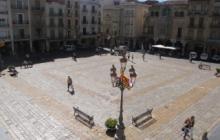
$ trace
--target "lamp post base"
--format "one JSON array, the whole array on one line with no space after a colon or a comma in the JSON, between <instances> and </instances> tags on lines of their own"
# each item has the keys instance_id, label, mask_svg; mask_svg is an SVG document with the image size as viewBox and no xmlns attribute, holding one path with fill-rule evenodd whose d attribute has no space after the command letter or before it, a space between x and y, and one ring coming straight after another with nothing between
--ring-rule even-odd
<instances>
[{"instance_id":1,"label":"lamp post base","mask_svg":"<svg viewBox=\"0 0 220 140\"><path fill-rule=\"evenodd\" d=\"M114 137L115 140L125 140L125 137L124 132L125 128L124 125L119 126L121 125L117 125L116 132L115 136Z\"/></svg>"}]
</instances>

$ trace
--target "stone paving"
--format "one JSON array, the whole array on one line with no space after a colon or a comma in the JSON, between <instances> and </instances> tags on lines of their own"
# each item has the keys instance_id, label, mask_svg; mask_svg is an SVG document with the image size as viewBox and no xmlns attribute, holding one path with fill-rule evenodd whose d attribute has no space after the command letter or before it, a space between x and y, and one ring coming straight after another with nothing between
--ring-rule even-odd
<instances>
[{"instance_id":1,"label":"stone paving","mask_svg":"<svg viewBox=\"0 0 220 140\"><path fill-rule=\"evenodd\" d=\"M79 59L76 63L70 58L60 59L50 62L34 65L33 69L23 69L17 68L19 72L17 79L7 76L0 77L0 128L2 128L10 139L23 139L27 140L38 139L70 139L74 140L81 139L101 140L108 139L112 139L105 135L104 121L109 117L118 118L119 112L120 94L120 90L116 88L112 88L110 78L110 68L113 63L119 72L119 57L115 56L106 55L104 56L95 56ZM136 140L152 140L174 140L181 139L181 128L185 119L194 114L196 118L196 124L194 132L194 139L199 139L204 131L208 129L220 116L220 104L218 100L220 97L220 79L214 77L215 68L220 66L217 64L210 64L212 67L212 71L200 70L198 68L199 61L192 64L186 60L163 57L163 60L159 60L157 56L150 55L146 55L146 62L142 61L141 53L134 53L135 58L133 63L129 62L127 69L129 69L130 65L134 65L138 75L134 88L124 91L124 109L123 116L126 127L125 132L127 139ZM152 125L140 129L136 128L131 125L131 117L143 112L148 108L154 108L153 115L156 121ZM76 106L87 113L94 116L95 124L94 128L90 129L74 119L72 107ZM67 92L66 79L68 75L72 77L75 90L75 94L71 95Z\"/></svg>"}]
</instances>

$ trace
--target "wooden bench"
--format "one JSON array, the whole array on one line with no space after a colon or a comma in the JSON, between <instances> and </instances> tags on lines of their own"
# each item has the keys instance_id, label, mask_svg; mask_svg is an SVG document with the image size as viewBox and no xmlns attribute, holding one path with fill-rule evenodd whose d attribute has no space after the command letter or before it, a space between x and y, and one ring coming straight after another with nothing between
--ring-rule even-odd
<instances>
[{"instance_id":1,"label":"wooden bench","mask_svg":"<svg viewBox=\"0 0 220 140\"><path fill-rule=\"evenodd\" d=\"M147 109L147 111L135 117L132 117L132 124L136 126L137 127L142 124L147 122L148 121L152 119L152 114L153 108L151 109Z\"/></svg>"},{"instance_id":2,"label":"wooden bench","mask_svg":"<svg viewBox=\"0 0 220 140\"><path fill-rule=\"evenodd\" d=\"M87 126L89 126L91 129L94 125L94 121L93 116L89 116L89 115L85 113L78 109L80 108L76 107L73 107L75 119L79 120L79 121Z\"/></svg>"},{"instance_id":3,"label":"wooden bench","mask_svg":"<svg viewBox=\"0 0 220 140\"><path fill-rule=\"evenodd\" d=\"M198 67L199 69L206 70L211 70L211 66L209 65L200 63Z\"/></svg>"}]
</instances>

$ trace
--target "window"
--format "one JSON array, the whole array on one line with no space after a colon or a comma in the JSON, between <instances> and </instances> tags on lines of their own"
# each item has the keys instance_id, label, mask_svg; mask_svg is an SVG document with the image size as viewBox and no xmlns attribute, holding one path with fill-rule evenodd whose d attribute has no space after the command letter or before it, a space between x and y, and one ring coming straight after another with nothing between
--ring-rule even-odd
<instances>
[{"instance_id":1,"label":"window","mask_svg":"<svg viewBox=\"0 0 220 140\"><path fill-rule=\"evenodd\" d=\"M70 8L71 8L70 0L68 0L67 3L67 7Z\"/></svg>"},{"instance_id":2,"label":"window","mask_svg":"<svg viewBox=\"0 0 220 140\"><path fill-rule=\"evenodd\" d=\"M69 30L67 33L67 38L70 38L71 34L71 32Z\"/></svg>"},{"instance_id":3,"label":"window","mask_svg":"<svg viewBox=\"0 0 220 140\"><path fill-rule=\"evenodd\" d=\"M78 11L76 9L75 13L75 17L78 17Z\"/></svg>"},{"instance_id":4,"label":"window","mask_svg":"<svg viewBox=\"0 0 220 140\"><path fill-rule=\"evenodd\" d=\"M78 26L78 20L75 20L75 26Z\"/></svg>"},{"instance_id":5,"label":"window","mask_svg":"<svg viewBox=\"0 0 220 140\"><path fill-rule=\"evenodd\" d=\"M83 5L83 12L87 12L87 8L86 5Z\"/></svg>"},{"instance_id":6,"label":"window","mask_svg":"<svg viewBox=\"0 0 220 140\"><path fill-rule=\"evenodd\" d=\"M55 25L54 20L53 18L50 18L49 25L53 27Z\"/></svg>"},{"instance_id":7,"label":"window","mask_svg":"<svg viewBox=\"0 0 220 140\"><path fill-rule=\"evenodd\" d=\"M67 16L68 16L72 15L69 13L71 13L69 9L67 11Z\"/></svg>"},{"instance_id":8,"label":"window","mask_svg":"<svg viewBox=\"0 0 220 140\"><path fill-rule=\"evenodd\" d=\"M180 39L182 36L182 28L178 28L177 34L177 38Z\"/></svg>"},{"instance_id":9,"label":"window","mask_svg":"<svg viewBox=\"0 0 220 140\"><path fill-rule=\"evenodd\" d=\"M19 36L22 38L26 37L25 36L24 29L19 29Z\"/></svg>"},{"instance_id":10,"label":"window","mask_svg":"<svg viewBox=\"0 0 220 140\"><path fill-rule=\"evenodd\" d=\"M199 28L203 28L204 20L204 18L200 17L199 22Z\"/></svg>"},{"instance_id":11,"label":"window","mask_svg":"<svg viewBox=\"0 0 220 140\"><path fill-rule=\"evenodd\" d=\"M78 2L75 2L75 8L78 8Z\"/></svg>"},{"instance_id":12,"label":"window","mask_svg":"<svg viewBox=\"0 0 220 140\"><path fill-rule=\"evenodd\" d=\"M63 10L61 9L59 9L59 16L63 16Z\"/></svg>"},{"instance_id":13,"label":"window","mask_svg":"<svg viewBox=\"0 0 220 140\"><path fill-rule=\"evenodd\" d=\"M87 32L86 28L83 28L83 35L86 35L87 33Z\"/></svg>"},{"instance_id":14,"label":"window","mask_svg":"<svg viewBox=\"0 0 220 140\"><path fill-rule=\"evenodd\" d=\"M58 21L58 23L59 27L63 27L63 19L61 17Z\"/></svg>"},{"instance_id":15,"label":"window","mask_svg":"<svg viewBox=\"0 0 220 140\"><path fill-rule=\"evenodd\" d=\"M6 24L5 21L7 21L3 18L0 18L0 25L5 25Z\"/></svg>"},{"instance_id":16,"label":"window","mask_svg":"<svg viewBox=\"0 0 220 140\"><path fill-rule=\"evenodd\" d=\"M87 24L86 16L83 16L83 24Z\"/></svg>"},{"instance_id":17,"label":"window","mask_svg":"<svg viewBox=\"0 0 220 140\"><path fill-rule=\"evenodd\" d=\"M189 26L192 27L194 27L194 18L190 18L190 22Z\"/></svg>"},{"instance_id":18,"label":"window","mask_svg":"<svg viewBox=\"0 0 220 140\"><path fill-rule=\"evenodd\" d=\"M54 15L54 9L53 8L49 8L49 14L50 16Z\"/></svg>"},{"instance_id":19,"label":"window","mask_svg":"<svg viewBox=\"0 0 220 140\"><path fill-rule=\"evenodd\" d=\"M59 30L59 38L63 38L63 31L61 30Z\"/></svg>"},{"instance_id":20,"label":"window","mask_svg":"<svg viewBox=\"0 0 220 140\"><path fill-rule=\"evenodd\" d=\"M18 0L16 1L17 7L17 8L21 9L23 6L23 0Z\"/></svg>"},{"instance_id":21,"label":"window","mask_svg":"<svg viewBox=\"0 0 220 140\"><path fill-rule=\"evenodd\" d=\"M55 38L55 31L54 30L50 30L50 36L51 38Z\"/></svg>"},{"instance_id":22,"label":"window","mask_svg":"<svg viewBox=\"0 0 220 140\"><path fill-rule=\"evenodd\" d=\"M96 17L92 16L92 22L91 20L92 24L95 24L95 18Z\"/></svg>"},{"instance_id":23,"label":"window","mask_svg":"<svg viewBox=\"0 0 220 140\"><path fill-rule=\"evenodd\" d=\"M92 13L95 13L96 12L95 7L96 6L92 6Z\"/></svg>"},{"instance_id":24,"label":"window","mask_svg":"<svg viewBox=\"0 0 220 140\"><path fill-rule=\"evenodd\" d=\"M154 34L154 26L149 26L148 29L148 33L150 34Z\"/></svg>"},{"instance_id":25,"label":"window","mask_svg":"<svg viewBox=\"0 0 220 140\"><path fill-rule=\"evenodd\" d=\"M92 34L96 34L95 29L93 26L91 29L92 30Z\"/></svg>"},{"instance_id":26,"label":"window","mask_svg":"<svg viewBox=\"0 0 220 140\"><path fill-rule=\"evenodd\" d=\"M67 24L68 28L71 28L71 20L68 20L67 22L68 26Z\"/></svg>"},{"instance_id":27,"label":"window","mask_svg":"<svg viewBox=\"0 0 220 140\"><path fill-rule=\"evenodd\" d=\"M24 23L23 14L17 14L17 23L19 24L23 24Z\"/></svg>"}]
</instances>

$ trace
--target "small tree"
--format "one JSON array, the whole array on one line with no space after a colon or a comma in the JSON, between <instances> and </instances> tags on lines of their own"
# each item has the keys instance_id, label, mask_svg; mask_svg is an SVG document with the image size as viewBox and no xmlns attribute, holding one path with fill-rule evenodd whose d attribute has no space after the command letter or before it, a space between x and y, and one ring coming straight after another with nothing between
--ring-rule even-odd
<instances>
[{"instance_id":1,"label":"small tree","mask_svg":"<svg viewBox=\"0 0 220 140\"><path fill-rule=\"evenodd\" d=\"M110 118L106 120L105 125L108 129L115 129L115 128L117 124L117 120L115 119Z\"/></svg>"}]
</instances>

